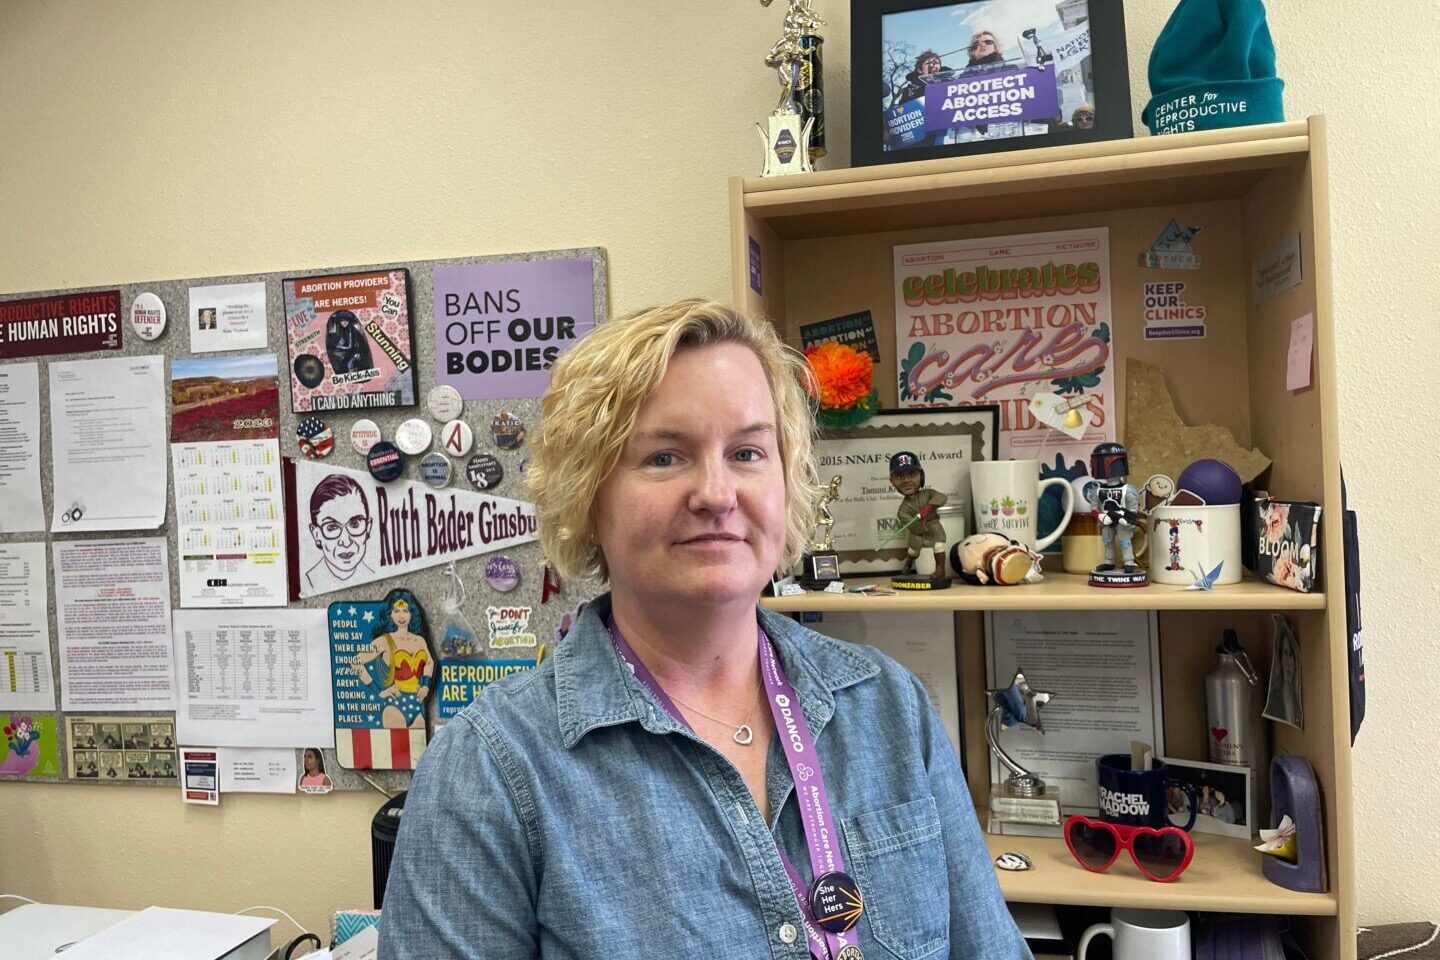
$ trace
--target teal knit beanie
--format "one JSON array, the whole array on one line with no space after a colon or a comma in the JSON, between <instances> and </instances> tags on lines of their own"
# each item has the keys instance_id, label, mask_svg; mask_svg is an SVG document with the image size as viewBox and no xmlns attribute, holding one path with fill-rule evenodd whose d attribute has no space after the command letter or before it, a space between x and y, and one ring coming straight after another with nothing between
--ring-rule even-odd
<instances>
[{"instance_id":1,"label":"teal knit beanie","mask_svg":"<svg viewBox=\"0 0 1440 960\"><path fill-rule=\"evenodd\" d=\"M1282 97L1283 83L1275 74L1275 52L1261 0L1181 0L1158 37L1148 66L1152 98L1142 113L1142 119L1156 135L1284 121Z\"/></svg>"}]
</instances>

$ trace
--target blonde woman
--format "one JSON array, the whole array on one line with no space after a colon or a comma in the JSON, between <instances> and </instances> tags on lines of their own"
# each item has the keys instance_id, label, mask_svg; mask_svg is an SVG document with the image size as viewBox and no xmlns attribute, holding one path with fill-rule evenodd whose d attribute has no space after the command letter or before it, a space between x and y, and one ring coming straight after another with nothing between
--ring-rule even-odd
<instances>
[{"instance_id":1,"label":"blonde woman","mask_svg":"<svg viewBox=\"0 0 1440 960\"><path fill-rule=\"evenodd\" d=\"M816 485L803 359L782 345L772 327L714 303L683 301L601 325L555 365L527 475L539 514L541 546L562 576L599 575L611 590L586 606L565 638L538 668L494 684L440 733L424 756L409 793L385 900L379 955L386 960L701 957L711 960L917 957L1016 960L1030 956L1003 903L955 753L921 684L878 651L830 639L756 606L773 571L796 563L811 532Z\"/></svg>"}]
</instances>

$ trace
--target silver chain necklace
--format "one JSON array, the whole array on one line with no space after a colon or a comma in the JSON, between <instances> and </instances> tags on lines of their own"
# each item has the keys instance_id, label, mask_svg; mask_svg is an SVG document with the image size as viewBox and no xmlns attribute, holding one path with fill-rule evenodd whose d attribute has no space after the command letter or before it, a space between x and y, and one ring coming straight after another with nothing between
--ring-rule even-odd
<instances>
[{"instance_id":1,"label":"silver chain necklace","mask_svg":"<svg viewBox=\"0 0 1440 960\"><path fill-rule=\"evenodd\" d=\"M731 737L734 742L743 746L752 745L754 738L753 730L748 723L735 724L708 714L670 694L670 698L687 709L707 719L724 726L734 728ZM755 707L752 703L752 712Z\"/></svg>"}]
</instances>

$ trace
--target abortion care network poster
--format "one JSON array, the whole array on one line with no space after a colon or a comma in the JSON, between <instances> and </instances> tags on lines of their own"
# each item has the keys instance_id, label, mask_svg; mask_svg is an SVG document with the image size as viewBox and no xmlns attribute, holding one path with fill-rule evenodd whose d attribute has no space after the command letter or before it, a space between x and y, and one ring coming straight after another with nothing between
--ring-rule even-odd
<instances>
[{"instance_id":1,"label":"abortion care network poster","mask_svg":"<svg viewBox=\"0 0 1440 960\"><path fill-rule=\"evenodd\" d=\"M1114 372L1107 228L1087 229L949 241L894 247L896 342L899 402L901 407L1000 405L1001 459L1037 459L1051 466L1057 454L1084 463L1097 443L1115 439ZM1029 402L1040 393L1054 394L1079 410L1088 427L1076 440L1035 420Z\"/></svg>"}]
</instances>

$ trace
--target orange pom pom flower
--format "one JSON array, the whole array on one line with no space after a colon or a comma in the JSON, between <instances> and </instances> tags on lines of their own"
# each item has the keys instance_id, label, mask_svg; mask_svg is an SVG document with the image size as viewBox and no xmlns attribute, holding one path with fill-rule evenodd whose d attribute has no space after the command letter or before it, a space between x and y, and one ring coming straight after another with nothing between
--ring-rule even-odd
<instances>
[{"instance_id":1,"label":"orange pom pom flower","mask_svg":"<svg viewBox=\"0 0 1440 960\"><path fill-rule=\"evenodd\" d=\"M872 416L878 406L878 395L873 383L874 365L870 354L843 344L828 342L808 348L805 354L814 374L818 401L817 420L822 426L833 427L853 425Z\"/></svg>"}]
</instances>

